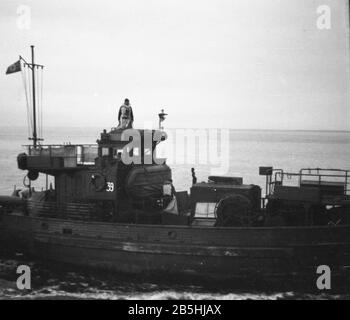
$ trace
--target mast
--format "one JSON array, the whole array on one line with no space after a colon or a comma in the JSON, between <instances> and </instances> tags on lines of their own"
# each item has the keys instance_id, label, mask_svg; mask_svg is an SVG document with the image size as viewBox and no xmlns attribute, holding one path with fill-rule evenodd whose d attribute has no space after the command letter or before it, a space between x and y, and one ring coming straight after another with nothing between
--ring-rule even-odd
<instances>
[{"instance_id":1,"label":"mast","mask_svg":"<svg viewBox=\"0 0 350 320\"><path fill-rule=\"evenodd\" d=\"M38 141L43 141L43 139L38 136L37 126L37 122L36 97L36 86L35 71L40 68L42 73L43 71L44 65L35 64L34 55L34 45L31 45L31 53L32 59L31 63L26 62L26 61L20 54L19 60L11 65L7 69L6 74L22 71L23 80L26 98L27 109L28 117L28 127L30 132L30 88L32 91L32 104L33 122L32 124L33 128L32 137L27 138L30 140L33 140L33 146L35 149L38 145ZM42 81L43 77L38 74L38 78L37 80L41 89L39 93L39 99L40 99L38 104L40 121L42 120ZM32 74L31 89L30 87L30 70ZM39 123L39 132L42 125L42 123ZM23 62L23 70L21 62ZM38 133L41 134L41 132Z\"/></svg>"},{"instance_id":2,"label":"mast","mask_svg":"<svg viewBox=\"0 0 350 320\"><path fill-rule=\"evenodd\" d=\"M350 79L350 74L349 76L350 70L350 0L348 0L346 1L347 9L346 7L347 12L346 17L347 15L347 31L346 29L347 37L347 42L346 49L348 50L347 55L348 59L347 64L348 79L349 81ZM350 90L350 83L348 80L348 86L348 90ZM350 98L350 91L348 91L348 98Z\"/></svg>"},{"instance_id":3,"label":"mast","mask_svg":"<svg viewBox=\"0 0 350 320\"><path fill-rule=\"evenodd\" d=\"M36 114L36 108L35 83L35 72L34 53L34 45L31 45L32 63L32 86L33 107L33 146L36 147L38 138L37 137L37 133Z\"/></svg>"}]
</instances>

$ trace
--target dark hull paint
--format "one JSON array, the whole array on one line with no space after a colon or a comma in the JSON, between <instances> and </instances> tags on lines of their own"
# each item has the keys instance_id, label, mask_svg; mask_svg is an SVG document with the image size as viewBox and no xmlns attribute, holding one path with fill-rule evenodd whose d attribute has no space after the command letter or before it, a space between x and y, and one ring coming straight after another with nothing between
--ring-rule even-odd
<instances>
[{"instance_id":1,"label":"dark hull paint","mask_svg":"<svg viewBox=\"0 0 350 320\"><path fill-rule=\"evenodd\" d=\"M83 267L107 269L120 272L153 274L160 273L171 275L179 274L216 279L227 279L259 277L263 278L311 275L315 278L317 266L325 264L330 266L333 272L345 276L350 265L350 226L312 227L234 228L193 227L149 225L133 225L77 221L3 214L0 223L0 244L4 252L21 252L43 260L55 261Z\"/></svg>"}]
</instances>

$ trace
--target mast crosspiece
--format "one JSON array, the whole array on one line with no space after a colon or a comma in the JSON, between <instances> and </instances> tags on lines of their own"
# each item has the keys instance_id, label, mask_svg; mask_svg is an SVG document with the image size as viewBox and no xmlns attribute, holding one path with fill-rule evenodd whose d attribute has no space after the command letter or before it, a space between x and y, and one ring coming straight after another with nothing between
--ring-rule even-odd
<instances>
[{"instance_id":1,"label":"mast crosspiece","mask_svg":"<svg viewBox=\"0 0 350 320\"><path fill-rule=\"evenodd\" d=\"M32 76L31 75L32 81L32 101L33 107L32 105L33 121L33 128L32 137L27 138L33 141L33 147L37 147L39 141L43 141L44 139L38 137L37 126L37 113L36 106L37 108L36 101L36 91L35 80L36 82L35 74L35 70L38 69L43 69L44 67L45 66L39 64L35 64L34 57L34 45L31 45L31 63L29 63L21 56L19 56L19 60L23 61L24 66L26 66L31 70Z\"/></svg>"}]
</instances>

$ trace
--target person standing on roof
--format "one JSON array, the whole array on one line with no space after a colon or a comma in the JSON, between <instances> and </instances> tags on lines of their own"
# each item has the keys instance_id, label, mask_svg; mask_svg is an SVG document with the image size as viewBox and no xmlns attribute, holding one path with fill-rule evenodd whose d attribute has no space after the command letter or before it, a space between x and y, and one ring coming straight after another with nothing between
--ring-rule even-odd
<instances>
[{"instance_id":1,"label":"person standing on roof","mask_svg":"<svg viewBox=\"0 0 350 320\"><path fill-rule=\"evenodd\" d=\"M133 122L134 120L132 108L130 104L129 99L125 99L124 104L120 107L119 111L118 116L119 123L117 129L125 129L132 128L133 126Z\"/></svg>"}]
</instances>

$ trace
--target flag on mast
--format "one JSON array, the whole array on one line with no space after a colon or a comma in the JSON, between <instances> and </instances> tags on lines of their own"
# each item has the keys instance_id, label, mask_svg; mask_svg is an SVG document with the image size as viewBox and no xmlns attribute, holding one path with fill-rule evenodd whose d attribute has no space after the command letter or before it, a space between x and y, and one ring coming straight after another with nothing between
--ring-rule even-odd
<instances>
[{"instance_id":1,"label":"flag on mast","mask_svg":"<svg viewBox=\"0 0 350 320\"><path fill-rule=\"evenodd\" d=\"M19 59L18 61L10 65L7 69L6 74L9 74L21 71L21 64Z\"/></svg>"}]
</instances>

